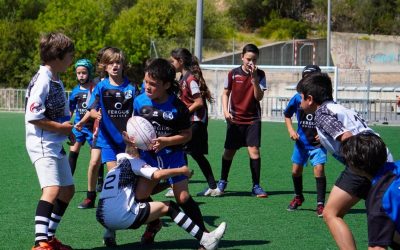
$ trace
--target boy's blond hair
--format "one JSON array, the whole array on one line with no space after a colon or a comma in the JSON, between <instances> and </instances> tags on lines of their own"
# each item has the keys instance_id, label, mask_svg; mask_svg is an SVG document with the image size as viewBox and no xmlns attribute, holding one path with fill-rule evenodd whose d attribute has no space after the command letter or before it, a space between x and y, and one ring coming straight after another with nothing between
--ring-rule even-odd
<instances>
[{"instance_id":1,"label":"boy's blond hair","mask_svg":"<svg viewBox=\"0 0 400 250\"><path fill-rule=\"evenodd\" d=\"M104 76L108 76L108 74L106 70L107 65L112 63L119 62L122 66L123 71L123 75L124 75L127 65L126 63L125 56L121 50L117 48L113 47L112 47L105 49L101 56L101 57L98 64L98 70L97 70L100 74Z\"/></svg>"},{"instance_id":2,"label":"boy's blond hair","mask_svg":"<svg viewBox=\"0 0 400 250\"><path fill-rule=\"evenodd\" d=\"M42 35L40 42L39 48L40 52L40 58L42 63L46 63L50 61L58 59L62 60L67 53L74 52L75 49L73 41L68 37L62 33L52 33L54 32Z\"/></svg>"}]
</instances>

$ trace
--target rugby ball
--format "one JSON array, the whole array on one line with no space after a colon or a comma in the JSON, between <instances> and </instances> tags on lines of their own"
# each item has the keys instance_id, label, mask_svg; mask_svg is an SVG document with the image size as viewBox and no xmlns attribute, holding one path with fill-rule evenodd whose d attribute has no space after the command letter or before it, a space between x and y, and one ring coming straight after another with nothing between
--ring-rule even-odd
<instances>
[{"instance_id":1,"label":"rugby ball","mask_svg":"<svg viewBox=\"0 0 400 250\"><path fill-rule=\"evenodd\" d=\"M145 150L152 150L153 140L157 137L154 129L151 123L146 119L142 117L138 116L133 116L128 120L126 130L127 128L127 133L129 136L134 138L136 146L140 149Z\"/></svg>"}]
</instances>

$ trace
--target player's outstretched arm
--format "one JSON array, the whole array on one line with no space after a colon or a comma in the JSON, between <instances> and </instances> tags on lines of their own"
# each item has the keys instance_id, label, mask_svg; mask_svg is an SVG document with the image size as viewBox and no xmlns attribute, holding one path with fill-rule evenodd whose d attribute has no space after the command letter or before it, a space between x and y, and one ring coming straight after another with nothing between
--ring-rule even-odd
<instances>
[{"instance_id":1,"label":"player's outstretched arm","mask_svg":"<svg viewBox=\"0 0 400 250\"><path fill-rule=\"evenodd\" d=\"M162 169L158 170L153 173L152 180L159 180L169 178L173 176L180 175L185 175L189 177L190 178L193 174L193 170L189 169L187 166L183 166L183 167L171 169Z\"/></svg>"}]
</instances>

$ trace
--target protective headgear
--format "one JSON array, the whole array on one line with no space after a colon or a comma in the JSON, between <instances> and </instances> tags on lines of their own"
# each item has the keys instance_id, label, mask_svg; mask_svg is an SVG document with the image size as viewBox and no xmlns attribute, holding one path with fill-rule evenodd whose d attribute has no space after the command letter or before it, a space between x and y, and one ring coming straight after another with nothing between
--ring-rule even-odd
<instances>
[{"instance_id":1,"label":"protective headgear","mask_svg":"<svg viewBox=\"0 0 400 250\"><path fill-rule=\"evenodd\" d=\"M309 65L305 66L305 67L302 72L302 76L303 78L308 75L312 73L321 72L321 70L319 66L317 65Z\"/></svg>"},{"instance_id":2,"label":"protective headgear","mask_svg":"<svg viewBox=\"0 0 400 250\"><path fill-rule=\"evenodd\" d=\"M75 71L77 67L82 66L86 68L87 68L89 75L89 79L92 79L93 69L93 64L89 61L91 60L85 59L79 59L75 64Z\"/></svg>"}]
</instances>

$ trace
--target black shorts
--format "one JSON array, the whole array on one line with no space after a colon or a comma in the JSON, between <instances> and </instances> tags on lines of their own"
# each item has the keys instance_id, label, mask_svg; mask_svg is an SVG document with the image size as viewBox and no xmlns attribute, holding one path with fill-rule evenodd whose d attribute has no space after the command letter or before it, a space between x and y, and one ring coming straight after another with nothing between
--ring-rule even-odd
<instances>
[{"instance_id":1,"label":"black shorts","mask_svg":"<svg viewBox=\"0 0 400 250\"><path fill-rule=\"evenodd\" d=\"M184 150L186 153L191 154L191 153L196 154L208 154L208 137L207 124L199 121L197 122L193 122L191 127L192 129L192 139L185 145Z\"/></svg>"},{"instance_id":2,"label":"black shorts","mask_svg":"<svg viewBox=\"0 0 400 250\"><path fill-rule=\"evenodd\" d=\"M343 170L337 179L335 185L350 194L357 197L362 199L366 199L369 191L371 187L371 182L368 178L360 176L354 173L350 168L346 167L344 171Z\"/></svg>"},{"instance_id":3,"label":"black shorts","mask_svg":"<svg viewBox=\"0 0 400 250\"><path fill-rule=\"evenodd\" d=\"M225 149L232 149L236 150L242 147L253 146L260 147L261 143L261 121L257 121L252 124L236 124L227 122L227 129L226 133L225 146L224 144Z\"/></svg>"},{"instance_id":4,"label":"black shorts","mask_svg":"<svg viewBox=\"0 0 400 250\"><path fill-rule=\"evenodd\" d=\"M145 224L146 221L149 216L150 212L150 204L147 202L138 202L139 210L135 220L132 225L127 228L132 229L136 229L140 227L141 225Z\"/></svg>"}]
</instances>

